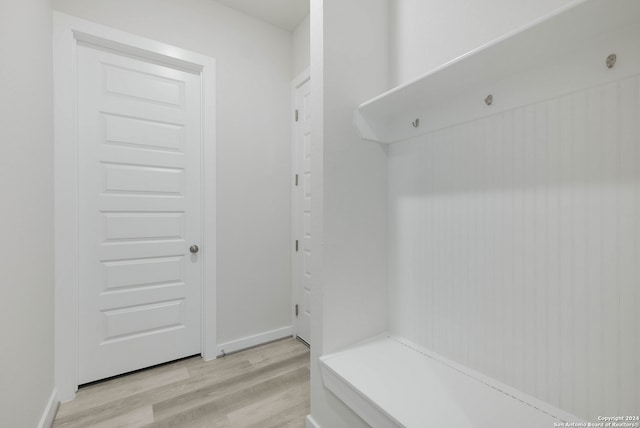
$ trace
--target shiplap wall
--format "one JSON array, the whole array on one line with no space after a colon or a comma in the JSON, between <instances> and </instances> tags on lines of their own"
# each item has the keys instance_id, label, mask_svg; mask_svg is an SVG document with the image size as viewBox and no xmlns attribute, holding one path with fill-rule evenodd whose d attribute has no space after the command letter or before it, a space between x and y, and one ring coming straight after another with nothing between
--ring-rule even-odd
<instances>
[{"instance_id":1,"label":"shiplap wall","mask_svg":"<svg viewBox=\"0 0 640 428\"><path fill-rule=\"evenodd\" d=\"M455 126L406 142L394 144L389 149L389 281L391 331L590 421L601 415L640 415L640 116L639 79L635 77Z\"/></svg>"}]
</instances>

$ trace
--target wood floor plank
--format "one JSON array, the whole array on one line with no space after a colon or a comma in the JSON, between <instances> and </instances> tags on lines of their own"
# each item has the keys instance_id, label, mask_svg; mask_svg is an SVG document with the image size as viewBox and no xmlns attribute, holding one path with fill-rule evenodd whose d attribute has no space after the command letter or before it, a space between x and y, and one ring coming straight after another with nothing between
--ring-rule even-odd
<instances>
[{"instance_id":1,"label":"wood floor plank","mask_svg":"<svg viewBox=\"0 0 640 428\"><path fill-rule=\"evenodd\" d=\"M286 360L274 362L273 364L246 372L230 378L219 381L215 380L208 382L202 388L181 391L182 393L174 395L166 400L158 401L154 404L154 414L164 416L184 407L193 407L199 405L199 403L211 401L223 396L250 389L258 383L281 376L294 369L305 368L308 370L308 355L301 355Z\"/></svg>"},{"instance_id":2,"label":"wood floor plank","mask_svg":"<svg viewBox=\"0 0 640 428\"><path fill-rule=\"evenodd\" d=\"M272 394L276 394L286 388L290 388L297 383L303 382L309 377L309 367L305 366L270 377L262 381L246 383L239 387L228 385L226 389L221 390L214 388L203 394L203 391L160 403L154 405L154 417L157 422L152 426L169 428L184 425L212 414L226 414L247 405L251 402L263 399ZM234 392L228 392L231 388Z\"/></svg>"},{"instance_id":3,"label":"wood floor plank","mask_svg":"<svg viewBox=\"0 0 640 428\"><path fill-rule=\"evenodd\" d=\"M299 417L301 407L309 408L309 392L310 386L308 382L303 383L286 389L276 394L272 394L261 400L253 400L250 404L232 412L227 415L228 419L233 426L244 427L265 427L273 424L274 414L278 424L282 424L288 421L295 420Z\"/></svg>"},{"instance_id":4,"label":"wood floor plank","mask_svg":"<svg viewBox=\"0 0 640 428\"><path fill-rule=\"evenodd\" d=\"M237 368L240 363L247 364L254 368L259 368L264 367L272 363L284 360L290 357L305 355L309 354L308 348L292 338L291 340L282 340L241 352L229 355L223 358L215 360L216 365L206 364L195 365L189 368L191 376L195 377L206 376L204 377L227 375L232 370L236 370L236 372L246 372L248 368ZM225 368L224 372L220 369Z\"/></svg>"},{"instance_id":5,"label":"wood floor plank","mask_svg":"<svg viewBox=\"0 0 640 428\"><path fill-rule=\"evenodd\" d=\"M153 412L151 406L145 406L145 407L131 411L131 412L116 417L109 420L104 421L92 425L92 428L138 428L147 425L151 422L153 422Z\"/></svg>"},{"instance_id":6,"label":"wood floor plank","mask_svg":"<svg viewBox=\"0 0 640 428\"><path fill-rule=\"evenodd\" d=\"M280 414L274 414L266 419L260 421L252 425L236 425L233 427L254 428L302 428L306 426L306 417L310 412L310 406L308 402L306 403L300 403L288 409L286 413Z\"/></svg>"},{"instance_id":7,"label":"wood floor plank","mask_svg":"<svg viewBox=\"0 0 640 428\"><path fill-rule=\"evenodd\" d=\"M54 422L54 427L70 427L97 428L130 427L230 428L251 426L304 427L304 418L309 412L309 349L295 339L286 339L208 362L196 357L150 369L89 386L80 390L75 400L62 404Z\"/></svg>"},{"instance_id":8,"label":"wood floor plank","mask_svg":"<svg viewBox=\"0 0 640 428\"><path fill-rule=\"evenodd\" d=\"M291 356L308 353L309 349L305 345L300 342L293 343L286 341L277 341L255 349L255 352L248 353L246 357L249 361L256 366L265 365L277 360L281 360Z\"/></svg>"},{"instance_id":9,"label":"wood floor plank","mask_svg":"<svg viewBox=\"0 0 640 428\"><path fill-rule=\"evenodd\" d=\"M162 371L158 370L151 375L145 372L145 376L138 376L138 373L132 375L131 379L120 378L115 380L105 388L105 384L96 384L96 388L88 387L90 389L82 390L75 399L61 407L58 413L58 417L62 419L85 409L97 407L120 399L124 399L140 393L175 383L189 378L189 371L185 366L174 370Z\"/></svg>"},{"instance_id":10,"label":"wood floor plank","mask_svg":"<svg viewBox=\"0 0 640 428\"><path fill-rule=\"evenodd\" d=\"M75 420L64 422L60 424L54 424L54 427L75 428L83 428L87 427L96 428L139 428L154 422L152 406L148 405L143 407L131 410L124 413L114 414L113 417L105 418L97 417L92 420Z\"/></svg>"}]
</instances>

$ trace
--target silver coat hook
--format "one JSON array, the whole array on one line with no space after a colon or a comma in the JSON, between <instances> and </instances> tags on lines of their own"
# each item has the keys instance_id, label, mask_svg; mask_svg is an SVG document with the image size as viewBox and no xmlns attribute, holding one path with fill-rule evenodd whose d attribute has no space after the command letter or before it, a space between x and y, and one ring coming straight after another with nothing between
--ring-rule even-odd
<instances>
[{"instance_id":1,"label":"silver coat hook","mask_svg":"<svg viewBox=\"0 0 640 428\"><path fill-rule=\"evenodd\" d=\"M616 54L610 54L606 59L606 65L609 69L613 68L616 62L617 58Z\"/></svg>"},{"instance_id":2,"label":"silver coat hook","mask_svg":"<svg viewBox=\"0 0 640 428\"><path fill-rule=\"evenodd\" d=\"M420 122L419 118L417 118L413 121L412 122L412 126L415 128L419 127L420 123Z\"/></svg>"}]
</instances>

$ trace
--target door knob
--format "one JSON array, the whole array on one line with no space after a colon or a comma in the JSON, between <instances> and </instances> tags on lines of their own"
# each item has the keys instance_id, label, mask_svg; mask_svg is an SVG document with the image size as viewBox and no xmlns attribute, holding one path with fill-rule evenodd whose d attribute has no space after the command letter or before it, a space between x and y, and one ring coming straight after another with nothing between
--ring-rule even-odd
<instances>
[{"instance_id":1,"label":"door knob","mask_svg":"<svg viewBox=\"0 0 640 428\"><path fill-rule=\"evenodd\" d=\"M191 245L189 251L190 249L190 252L195 254L196 253L199 251L199 247L196 245Z\"/></svg>"}]
</instances>

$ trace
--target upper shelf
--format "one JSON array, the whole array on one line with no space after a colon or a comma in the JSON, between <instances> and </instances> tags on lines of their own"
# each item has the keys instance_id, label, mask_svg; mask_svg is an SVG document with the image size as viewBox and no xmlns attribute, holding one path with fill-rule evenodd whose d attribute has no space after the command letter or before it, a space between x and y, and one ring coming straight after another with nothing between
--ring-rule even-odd
<instances>
[{"instance_id":1,"label":"upper shelf","mask_svg":"<svg viewBox=\"0 0 640 428\"><path fill-rule=\"evenodd\" d=\"M640 0L578 0L536 21L440 66L417 79L388 91L360 105L354 113L354 124L362 139L386 143L392 143L427 133L440 128L502 111L509 108L543 100L561 93L568 93L596 83L620 78L640 69L640 61L637 54L640 41L637 28L640 21ZM610 53L616 53L619 60L613 69L608 69L604 61ZM484 102L489 94L494 98L490 106Z\"/></svg>"}]
</instances>

